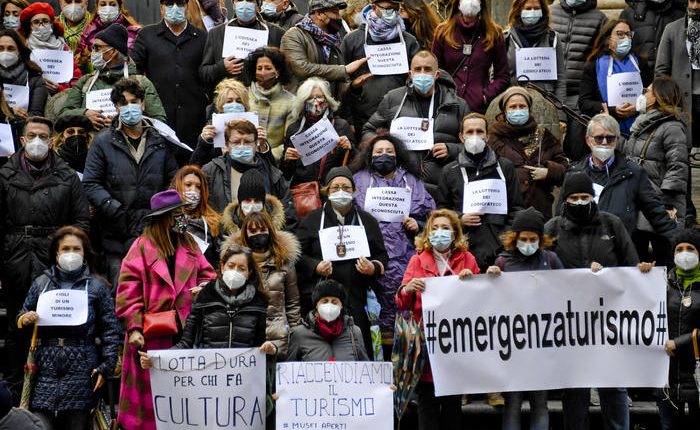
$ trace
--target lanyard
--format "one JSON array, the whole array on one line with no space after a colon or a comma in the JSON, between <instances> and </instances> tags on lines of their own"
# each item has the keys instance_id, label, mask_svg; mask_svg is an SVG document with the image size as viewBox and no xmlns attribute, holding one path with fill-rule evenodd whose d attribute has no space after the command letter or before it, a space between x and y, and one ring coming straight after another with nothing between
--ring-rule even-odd
<instances>
[{"instance_id":1,"label":"lanyard","mask_svg":"<svg viewBox=\"0 0 700 430\"><path fill-rule=\"evenodd\" d=\"M91 90L99 77L100 73L99 69L95 74L94 78L91 81L87 89L86 93L91 91ZM126 79L127 78L129 77L128 66L128 61L124 60L123 71L123 75Z\"/></svg>"},{"instance_id":2,"label":"lanyard","mask_svg":"<svg viewBox=\"0 0 700 430\"><path fill-rule=\"evenodd\" d=\"M373 188L374 182L375 182L374 177L374 175L370 175L370 181L368 187L369 188ZM412 191L410 187L408 186L407 181L405 175L402 178L406 189L410 192Z\"/></svg>"},{"instance_id":3,"label":"lanyard","mask_svg":"<svg viewBox=\"0 0 700 430\"><path fill-rule=\"evenodd\" d=\"M324 204L321 218L320 223L320 230L323 230L324 228L325 214L325 208L327 203L325 204ZM361 218L358 213L358 215L357 217L359 224L359 225L363 227L363 224Z\"/></svg>"},{"instance_id":4,"label":"lanyard","mask_svg":"<svg viewBox=\"0 0 700 430\"><path fill-rule=\"evenodd\" d=\"M469 182L466 170L464 167L460 167L464 182L465 185L469 183ZM500 165L497 161L497 172L498 172L501 179L505 182L505 178Z\"/></svg>"},{"instance_id":5,"label":"lanyard","mask_svg":"<svg viewBox=\"0 0 700 430\"><path fill-rule=\"evenodd\" d=\"M85 288L85 290L84 290L87 296L89 285L89 277L86 281ZM49 285L49 283L47 283L45 287L43 289L41 293L43 294L45 292Z\"/></svg>"},{"instance_id":6,"label":"lanyard","mask_svg":"<svg viewBox=\"0 0 700 430\"><path fill-rule=\"evenodd\" d=\"M611 54L610 56L610 60L608 68L608 73L607 75L608 77L612 76L613 64L615 60L613 56ZM640 67L639 69L638 63L634 56L630 55L630 59L633 64L637 70L637 72L640 72Z\"/></svg>"},{"instance_id":7,"label":"lanyard","mask_svg":"<svg viewBox=\"0 0 700 430\"><path fill-rule=\"evenodd\" d=\"M434 90L431 96L431 100L429 108L428 116L427 120L432 120L433 115L435 91ZM393 119L397 119L404 105L408 92L409 91L406 91L399 106Z\"/></svg>"}]
</instances>

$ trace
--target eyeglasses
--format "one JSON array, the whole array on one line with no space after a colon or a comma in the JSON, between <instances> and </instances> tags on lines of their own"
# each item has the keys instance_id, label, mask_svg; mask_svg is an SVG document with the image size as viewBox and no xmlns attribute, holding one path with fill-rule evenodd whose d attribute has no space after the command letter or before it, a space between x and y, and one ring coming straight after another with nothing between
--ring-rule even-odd
<instances>
[{"instance_id":1,"label":"eyeglasses","mask_svg":"<svg viewBox=\"0 0 700 430\"><path fill-rule=\"evenodd\" d=\"M329 187L329 192L332 193L336 192L341 190L345 192L351 192L352 190L352 186L342 185L344 186L334 185L336 186Z\"/></svg>"},{"instance_id":2,"label":"eyeglasses","mask_svg":"<svg viewBox=\"0 0 700 430\"><path fill-rule=\"evenodd\" d=\"M591 136L597 144L601 144L605 142L608 143L613 143L617 141L618 137L614 135L601 135L597 136Z\"/></svg>"},{"instance_id":3,"label":"eyeglasses","mask_svg":"<svg viewBox=\"0 0 700 430\"><path fill-rule=\"evenodd\" d=\"M619 30L621 31L616 31L615 34L619 40L620 39L627 38L632 39L634 35L634 31L629 31L627 32L623 31Z\"/></svg>"},{"instance_id":4,"label":"eyeglasses","mask_svg":"<svg viewBox=\"0 0 700 430\"><path fill-rule=\"evenodd\" d=\"M52 22L48 19L43 19L41 20L34 20L30 21L31 25L35 27L38 27L44 25L50 25L51 23Z\"/></svg>"},{"instance_id":5,"label":"eyeglasses","mask_svg":"<svg viewBox=\"0 0 700 430\"><path fill-rule=\"evenodd\" d=\"M51 137L49 136L51 135L43 133L41 134L37 134L30 132L25 135L26 139L31 140L32 140L38 137L42 140L46 141L47 140Z\"/></svg>"}]
</instances>

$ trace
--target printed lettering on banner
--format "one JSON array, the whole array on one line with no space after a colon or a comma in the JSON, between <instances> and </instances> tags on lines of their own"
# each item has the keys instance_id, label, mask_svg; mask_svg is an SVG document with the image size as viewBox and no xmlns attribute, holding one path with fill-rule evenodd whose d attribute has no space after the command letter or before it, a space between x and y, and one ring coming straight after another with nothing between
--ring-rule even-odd
<instances>
[{"instance_id":1,"label":"printed lettering on banner","mask_svg":"<svg viewBox=\"0 0 700 430\"><path fill-rule=\"evenodd\" d=\"M44 292L39 296L36 311L39 316L37 323L40 326L74 326L86 324L88 316L88 295L86 289L57 289Z\"/></svg>"},{"instance_id":2,"label":"printed lettering on banner","mask_svg":"<svg viewBox=\"0 0 700 430\"><path fill-rule=\"evenodd\" d=\"M10 107L15 108L19 108L24 110L28 110L29 102L29 85L21 85L3 84L3 88L5 93L5 97Z\"/></svg>"},{"instance_id":3,"label":"printed lettering on banner","mask_svg":"<svg viewBox=\"0 0 700 430\"><path fill-rule=\"evenodd\" d=\"M74 60L72 51L39 49L34 49L29 57L41 67L43 77L57 83L63 83L68 82L73 78L74 70Z\"/></svg>"},{"instance_id":4,"label":"printed lettering on banner","mask_svg":"<svg viewBox=\"0 0 700 430\"><path fill-rule=\"evenodd\" d=\"M393 428L393 393L390 387L393 382L392 364L387 362L293 362L277 363L276 374L276 390L279 398L276 404L276 430L307 429L342 429L346 430L389 429Z\"/></svg>"},{"instance_id":5,"label":"printed lettering on banner","mask_svg":"<svg viewBox=\"0 0 700 430\"><path fill-rule=\"evenodd\" d=\"M499 276L476 275L461 281L457 276L426 278L426 289L422 296L423 310L423 329L437 396L477 393L563 389L581 387L663 387L668 381L669 360L663 348L667 339L666 268L658 266L645 274L635 267L606 268L594 273L589 269L573 269L506 272Z\"/></svg>"},{"instance_id":6,"label":"printed lettering on banner","mask_svg":"<svg viewBox=\"0 0 700 430\"><path fill-rule=\"evenodd\" d=\"M91 110L101 111L102 115L106 117L113 117L117 115L117 110L111 99L111 89L105 89L101 90L93 90L86 93L86 109Z\"/></svg>"},{"instance_id":7,"label":"printed lettering on banner","mask_svg":"<svg viewBox=\"0 0 700 430\"><path fill-rule=\"evenodd\" d=\"M341 227L332 227L319 230L319 238L321 246L323 260L335 261L339 261L364 257L370 257L370 253L368 241L365 230L363 226L346 225ZM342 240L339 238L341 230L343 234ZM342 247L343 252L339 252L339 247Z\"/></svg>"},{"instance_id":8,"label":"printed lettering on banner","mask_svg":"<svg viewBox=\"0 0 700 430\"><path fill-rule=\"evenodd\" d=\"M540 81L557 80L557 64L555 47L536 47L534 48L522 48L516 49L516 71L518 80Z\"/></svg>"},{"instance_id":9,"label":"printed lettering on banner","mask_svg":"<svg viewBox=\"0 0 700 430\"><path fill-rule=\"evenodd\" d=\"M626 72L622 73L617 73L607 77L608 106L619 106L625 103L635 104L637 97L642 94L643 86L641 76L639 72Z\"/></svg>"},{"instance_id":10,"label":"printed lettering on banner","mask_svg":"<svg viewBox=\"0 0 700 430\"><path fill-rule=\"evenodd\" d=\"M229 349L154 350L147 352L154 365L149 371L156 427L159 430L173 430L197 428L206 429L229 429L264 430L266 417L266 357L256 348L233 348Z\"/></svg>"},{"instance_id":11,"label":"printed lettering on banner","mask_svg":"<svg viewBox=\"0 0 700 430\"><path fill-rule=\"evenodd\" d=\"M307 166L314 163L329 153L336 147L339 137L332 124L327 118L323 118L307 130L303 131L291 136L292 143L299 152L301 157L302 165Z\"/></svg>"},{"instance_id":12,"label":"printed lettering on banner","mask_svg":"<svg viewBox=\"0 0 700 430\"><path fill-rule=\"evenodd\" d=\"M244 59L257 48L266 46L268 43L268 30L258 30L226 25L224 40L222 52L222 58L232 56L238 59Z\"/></svg>"},{"instance_id":13,"label":"printed lettering on banner","mask_svg":"<svg viewBox=\"0 0 700 430\"><path fill-rule=\"evenodd\" d=\"M406 74L409 70L409 65L406 46L403 42L396 43L372 45L364 44L365 56L369 57L367 63L371 73L374 75L389 75Z\"/></svg>"},{"instance_id":14,"label":"printed lettering on banner","mask_svg":"<svg viewBox=\"0 0 700 430\"><path fill-rule=\"evenodd\" d=\"M5 157L10 155L15 152L14 142L11 125L4 123L0 123L0 157Z\"/></svg>"},{"instance_id":15,"label":"printed lettering on banner","mask_svg":"<svg viewBox=\"0 0 700 430\"><path fill-rule=\"evenodd\" d=\"M462 213L470 213L481 212L487 214L493 214L504 215L508 213L507 190L505 181L501 179L485 179L468 182L464 184Z\"/></svg>"},{"instance_id":16,"label":"printed lettering on banner","mask_svg":"<svg viewBox=\"0 0 700 430\"><path fill-rule=\"evenodd\" d=\"M213 143L214 147L221 148L225 147L225 125L232 120L240 119L244 119L250 122L257 127L259 125L259 121L257 112L235 112L231 113L226 113L220 114L214 113L212 116L212 125L216 128L217 134L215 135Z\"/></svg>"},{"instance_id":17,"label":"printed lettering on banner","mask_svg":"<svg viewBox=\"0 0 700 430\"><path fill-rule=\"evenodd\" d=\"M407 149L415 151L432 149L434 144L433 129L433 119L429 120L428 127L425 131L424 126L425 119L421 118L403 117L398 117L391 122L390 133L403 141Z\"/></svg>"},{"instance_id":18,"label":"printed lettering on banner","mask_svg":"<svg viewBox=\"0 0 700 430\"><path fill-rule=\"evenodd\" d=\"M372 187L367 189L365 199L364 210L370 213L377 221L392 222L402 222L410 213L411 200L412 194L410 189L405 187Z\"/></svg>"}]
</instances>

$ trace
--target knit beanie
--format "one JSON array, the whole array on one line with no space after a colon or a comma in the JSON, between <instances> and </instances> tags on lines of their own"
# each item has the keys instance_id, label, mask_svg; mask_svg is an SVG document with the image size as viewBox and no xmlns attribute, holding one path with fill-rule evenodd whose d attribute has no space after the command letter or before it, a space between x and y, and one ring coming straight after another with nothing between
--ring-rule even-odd
<instances>
[{"instance_id":1,"label":"knit beanie","mask_svg":"<svg viewBox=\"0 0 700 430\"><path fill-rule=\"evenodd\" d=\"M239 203L249 199L254 199L263 202L265 201L266 192L265 188L264 179L261 173L255 169L249 169L241 176L237 194L237 196Z\"/></svg>"},{"instance_id":2,"label":"knit beanie","mask_svg":"<svg viewBox=\"0 0 700 430\"><path fill-rule=\"evenodd\" d=\"M323 280L317 283L312 292L312 303L314 308L321 298L329 296L338 298L345 307L346 304L347 294L343 285L337 281L331 279Z\"/></svg>"},{"instance_id":3,"label":"knit beanie","mask_svg":"<svg viewBox=\"0 0 700 430\"><path fill-rule=\"evenodd\" d=\"M96 39L100 39L108 45L112 47L125 56L128 56L128 32L126 28L120 24L115 23L94 35Z\"/></svg>"},{"instance_id":4,"label":"knit beanie","mask_svg":"<svg viewBox=\"0 0 700 430\"><path fill-rule=\"evenodd\" d=\"M503 94L499 102L499 107L501 112L505 112L506 108L507 101L512 97L516 95L520 95L524 97L530 109L532 108L532 98L525 88L518 86L512 86L507 89Z\"/></svg>"},{"instance_id":5,"label":"knit beanie","mask_svg":"<svg viewBox=\"0 0 700 430\"><path fill-rule=\"evenodd\" d=\"M586 193L594 196L595 194L592 181L589 176L582 172L576 172L567 175L562 186L561 195L564 200L571 194L582 193Z\"/></svg>"},{"instance_id":6,"label":"knit beanie","mask_svg":"<svg viewBox=\"0 0 700 430\"><path fill-rule=\"evenodd\" d=\"M516 212L511 230L516 232L529 231L534 232L541 236L543 235L545 220L543 214L531 206L530 208Z\"/></svg>"},{"instance_id":7,"label":"knit beanie","mask_svg":"<svg viewBox=\"0 0 700 430\"><path fill-rule=\"evenodd\" d=\"M337 177L346 177L351 181L353 188L355 188L355 184L351 170L345 166L341 166L339 167L335 167L331 169L328 173L326 177L325 185L329 185L331 181Z\"/></svg>"},{"instance_id":8,"label":"knit beanie","mask_svg":"<svg viewBox=\"0 0 700 430\"><path fill-rule=\"evenodd\" d=\"M672 245L672 252L678 244L683 243L688 243L693 245L696 249L700 251L700 232L694 229L684 228L678 230L676 234L673 236Z\"/></svg>"}]
</instances>

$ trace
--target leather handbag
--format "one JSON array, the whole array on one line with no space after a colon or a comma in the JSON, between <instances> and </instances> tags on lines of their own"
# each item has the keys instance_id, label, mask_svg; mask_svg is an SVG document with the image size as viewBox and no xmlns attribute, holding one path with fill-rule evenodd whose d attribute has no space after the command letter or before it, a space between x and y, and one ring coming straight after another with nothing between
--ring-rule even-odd
<instances>
[{"instance_id":1,"label":"leather handbag","mask_svg":"<svg viewBox=\"0 0 700 430\"><path fill-rule=\"evenodd\" d=\"M319 183L316 181L311 181L298 184L291 188L290 191L296 210L297 216L300 219L304 218L310 212L321 207L320 192Z\"/></svg>"},{"instance_id":2,"label":"leather handbag","mask_svg":"<svg viewBox=\"0 0 700 430\"><path fill-rule=\"evenodd\" d=\"M150 313L146 313L144 316L143 333L144 337L149 338L168 336L172 336L178 334L179 330L178 318L176 310L169 310L169 311Z\"/></svg>"}]
</instances>

